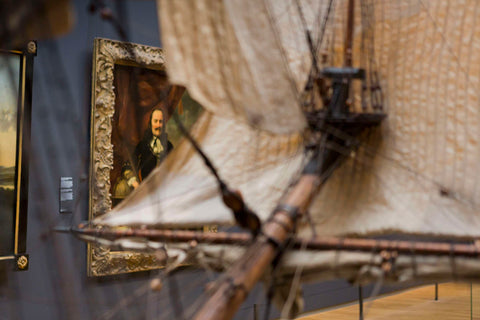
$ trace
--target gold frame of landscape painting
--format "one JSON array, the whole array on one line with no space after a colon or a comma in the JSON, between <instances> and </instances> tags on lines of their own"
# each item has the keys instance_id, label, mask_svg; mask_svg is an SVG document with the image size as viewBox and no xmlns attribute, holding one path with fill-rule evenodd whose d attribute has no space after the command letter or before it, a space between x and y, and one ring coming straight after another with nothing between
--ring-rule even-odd
<instances>
[{"instance_id":1,"label":"gold frame of landscape painting","mask_svg":"<svg viewBox=\"0 0 480 320\"><path fill-rule=\"evenodd\" d=\"M99 38L95 40L93 58L91 129L90 190L89 221L108 212L125 197L143 178L137 166L136 155L139 144L151 128L151 118L156 109L162 110L165 125L176 110L179 103L184 96L184 88L170 85L165 70L165 61L162 49L148 46ZM97 244L88 244L87 272L89 276L104 276L155 269L162 266L153 254L124 251L115 251ZM168 131L172 126L170 122L162 129Z\"/></svg>"},{"instance_id":2,"label":"gold frame of landscape painting","mask_svg":"<svg viewBox=\"0 0 480 320\"><path fill-rule=\"evenodd\" d=\"M34 58L37 52L37 45L36 41L30 41L21 50L0 50L0 86L2 90L2 100L0 104L0 263L13 264L14 270L19 271L27 270L29 265L29 256L26 252L28 196L30 141L33 71Z\"/></svg>"}]
</instances>

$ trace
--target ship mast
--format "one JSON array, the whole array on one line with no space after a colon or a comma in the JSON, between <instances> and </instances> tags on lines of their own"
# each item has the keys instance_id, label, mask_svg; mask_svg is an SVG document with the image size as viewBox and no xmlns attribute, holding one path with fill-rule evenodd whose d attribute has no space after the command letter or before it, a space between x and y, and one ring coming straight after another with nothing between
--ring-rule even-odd
<instances>
[{"instance_id":1,"label":"ship mast","mask_svg":"<svg viewBox=\"0 0 480 320\"><path fill-rule=\"evenodd\" d=\"M353 34L354 24L353 26L354 18L354 8L355 4L354 0L348 0L347 24L344 48L344 66L347 67L352 67L352 52Z\"/></svg>"}]
</instances>

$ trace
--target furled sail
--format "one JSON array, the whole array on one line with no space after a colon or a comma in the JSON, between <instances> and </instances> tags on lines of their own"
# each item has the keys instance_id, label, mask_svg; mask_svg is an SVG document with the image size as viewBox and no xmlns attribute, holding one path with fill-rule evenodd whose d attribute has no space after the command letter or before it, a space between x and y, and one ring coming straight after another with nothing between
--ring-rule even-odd
<instances>
[{"instance_id":1,"label":"furled sail","mask_svg":"<svg viewBox=\"0 0 480 320\"><path fill-rule=\"evenodd\" d=\"M376 36L369 68L376 66L383 90L388 118L381 128L372 130L361 138L358 149L324 187L310 210L317 233L324 235L365 235L393 232L462 237L479 237L480 227L478 168L480 149L479 79L480 53L474 40L480 31L477 6L455 6L448 0L414 4L385 1L370 2L370 7L357 10L357 21L364 10L373 10L370 21L361 23L355 34L355 52L360 52L362 36ZM240 9L238 2L197 1L194 6L181 1L160 3L163 37L169 60L169 72L173 81L186 85L190 91L213 114L205 113L194 134L230 184L244 193L248 204L265 218L283 192L274 188L287 186L290 176L300 169L300 155L287 152L272 138L262 138L266 133L249 128L245 123L268 130L274 125L280 132L301 130L303 121L283 122L275 117L290 121L299 110L296 94L287 98L282 95L292 93L291 82L300 90L307 77L309 53L300 20L292 2L255 1ZM178 160L167 161L144 185L119 207L99 221L109 224L147 224L188 225L190 220L194 223L225 223L231 220L230 213L222 204L213 179L187 146L183 146L170 157ZM333 55L332 62L338 64L334 56L343 51L343 31L345 2L339 1L329 30ZM235 20L246 16L257 5L253 31ZM249 68L258 72L257 62L262 65L270 62L271 67L264 66L261 76L247 80L242 73ZM268 49L268 55L257 47L259 42L265 45L279 35L285 35L285 42L275 40ZM266 24L265 41L256 38L261 29L256 23ZM237 60L230 49L255 58ZM251 123L252 115L259 112L263 121ZM219 58L221 53L233 59L229 65ZM245 100L227 99L237 94L245 94ZM273 197L260 196L258 188L269 192ZM355 107L360 109L360 94L357 90ZM275 92L261 86L279 85ZM177 174L185 171L194 172L197 176ZM361 60L357 54L353 64L360 64ZM259 95L263 98L248 96L249 91ZM283 103L270 103L280 96ZM300 44L291 47L288 38ZM314 12L327 12L325 3L322 11L318 8ZM311 2L300 2L310 9ZM268 167L273 159L280 163ZM262 140L271 142L266 148ZM257 86L260 77L265 83ZM255 85L255 90L243 86ZM227 72L217 69L225 66ZM252 101L261 101L262 107ZM273 158L265 157L270 151Z\"/></svg>"}]
</instances>

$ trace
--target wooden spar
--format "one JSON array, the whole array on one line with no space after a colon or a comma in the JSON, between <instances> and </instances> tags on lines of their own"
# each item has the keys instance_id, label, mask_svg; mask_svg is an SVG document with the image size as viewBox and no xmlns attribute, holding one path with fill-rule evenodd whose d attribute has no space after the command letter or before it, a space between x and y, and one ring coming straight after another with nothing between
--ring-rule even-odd
<instances>
[{"instance_id":1,"label":"wooden spar","mask_svg":"<svg viewBox=\"0 0 480 320\"><path fill-rule=\"evenodd\" d=\"M260 279L266 269L277 255L277 249L274 243L281 245L285 242L294 226L295 222L288 212L281 210L277 210L273 215L272 219L266 222L263 227L263 234L259 235L243 255L226 273L222 279L217 285L213 293L196 315L194 319L201 320L231 319L250 291ZM287 196L283 204L289 206L299 208L299 212L303 212L309 204L313 193L320 182L320 176L311 174L304 174L300 178L296 185Z\"/></svg>"},{"instance_id":2,"label":"wooden spar","mask_svg":"<svg viewBox=\"0 0 480 320\"><path fill-rule=\"evenodd\" d=\"M346 32L344 52L344 66L347 67L351 67L352 65L352 53L353 33L354 11L354 7L355 5L354 0L349 0L348 3L348 7Z\"/></svg>"},{"instance_id":3,"label":"wooden spar","mask_svg":"<svg viewBox=\"0 0 480 320\"><path fill-rule=\"evenodd\" d=\"M415 241L402 241L357 238L319 237L311 239L293 239L291 244L293 249L299 249L317 251L335 250L338 251L358 251L369 252L394 251L400 254L437 255L476 257L480 257L480 244L470 243L462 243ZM234 245L243 246L248 245L251 241L251 234L246 232L238 233L230 233L224 232L212 233L200 231L174 230L134 229L120 230L84 228L86 229L75 229L74 232L81 236L84 235L101 237L107 239L116 239L132 237L135 238L142 238L154 241L170 243L188 243L192 241L200 243ZM70 232L69 228L61 231Z\"/></svg>"}]
</instances>

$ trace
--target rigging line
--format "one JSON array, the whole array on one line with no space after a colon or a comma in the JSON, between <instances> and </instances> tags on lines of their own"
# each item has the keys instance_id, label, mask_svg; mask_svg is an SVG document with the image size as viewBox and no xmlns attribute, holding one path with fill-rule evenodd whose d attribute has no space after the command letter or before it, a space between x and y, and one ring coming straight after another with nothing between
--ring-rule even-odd
<instances>
[{"instance_id":1,"label":"rigging line","mask_svg":"<svg viewBox=\"0 0 480 320\"><path fill-rule=\"evenodd\" d=\"M275 280L274 274L275 270L273 270L272 273L272 279L270 279L270 283L267 290L266 297L267 300L265 310L263 319L266 320L268 320L270 315L271 309L272 300L274 293L274 289L276 285Z\"/></svg>"},{"instance_id":2,"label":"rigging line","mask_svg":"<svg viewBox=\"0 0 480 320\"><path fill-rule=\"evenodd\" d=\"M335 46L337 39L337 32L336 28L332 28L332 30L330 34L330 46L326 49L328 50L330 54L329 54L327 63L328 63L333 66L334 64L335 66ZM338 18L335 19L338 20Z\"/></svg>"},{"instance_id":3,"label":"rigging line","mask_svg":"<svg viewBox=\"0 0 480 320\"><path fill-rule=\"evenodd\" d=\"M341 201L342 193L344 193L343 199L348 199L353 196L360 193L361 191L368 190L369 184L363 185L360 183L355 183L357 179L359 181L364 181L365 177L368 173L367 172L368 166L372 167L372 159L366 159L364 154L366 150L360 149L354 149L355 154L352 158L351 173L350 179L341 180L339 184L337 197L338 197L337 203L337 207L341 207L345 203ZM371 130L366 131L366 140L368 140L368 136L374 136ZM346 164L344 165L345 169L343 171L346 176L347 173L348 165ZM341 218L342 214L336 214L335 217ZM342 188L341 184L346 185ZM345 210L343 210L344 214L346 214ZM351 155L353 153L348 153ZM343 211L338 210L339 212Z\"/></svg>"},{"instance_id":4,"label":"rigging line","mask_svg":"<svg viewBox=\"0 0 480 320\"><path fill-rule=\"evenodd\" d=\"M314 49L316 53L317 51L321 45L322 45L326 29L329 19L331 13L334 9L334 0L330 0L328 6L326 15L324 17L323 23L320 30L317 38L315 44ZM319 9L319 14L317 17L317 21L319 21L319 19L320 11Z\"/></svg>"},{"instance_id":5,"label":"rigging line","mask_svg":"<svg viewBox=\"0 0 480 320\"><path fill-rule=\"evenodd\" d=\"M447 112L445 108L441 108L442 114L438 111L439 100L440 95L438 93L435 97L434 109L435 111L435 135L440 143L434 143L434 166L433 173L436 174L440 166L441 169L441 163L445 164L446 146L446 142L442 139L442 128L445 131L447 123ZM443 65L442 62L443 62L442 57L445 50L445 47L448 43L445 41L441 43L441 50L438 55L438 62L436 70L442 70ZM447 1L447 9L444 16L443 23L444 32L446 33L447 28L449 19L449 7L450 3ZM435 85L435 91L439 91L441 84L441 78L440 76L436 78ZM445 177L444 172L446 170L441 170L438 174L441 178L442 183ZM443 125L440 129L440 120L444 119ZM446 93L442 93L444 94L444 101L446 101ZM447 59L447 66L449 65L450 59ZM444 133L443 135L444 139L447 135ZM448 66L445 70L445 72L448 71ZM446 79L442 79L446 83ZM442 10L438 9L439 13ZM441 7L439 4L439 9ZM446 74L445 78L448 76Z\"/></svg>"},{"instance_id":6,"label":"rigging line","mask_svg":"<svg viewBox=\"0 0 480 320\"><path fill-rule=\"evenodd\" d=\"M379 75L379 67L381 64L381 62L377 61L376 53L377 53L375 42L375 36L376 30L373 26L372 23L371 36L371 46L370 44L371 52L371 63L373 71L372 70L373 84L375 86L374 99L373 105L374 109L378 109L385 110L386 108L384 101L384 90L381 86L381 83ZM371 7L371 11L372 19L375 21L376 12L375 7L372 3ZM381 60L381 56L379 56L377 60Z\"/></svg>"},{"instance_id":7,"label":"rigging line","mask_svg":"<svg viewBox=\"0 0 480 320\"><path fill-rule=\"evenodd\" d=\"M291 311L292 305L299 287L300 278L303 271L303 266L299 265L296 269L294 274L294 278L292 279L289 294L285 302L284 307L282 310L282 317L286 317ZM282 259L286 251L290 251L294 245L294 241L292 241L298 228L298 218L294 223L294 228L292 231L285 247L279 258ZM310 239L316 238L316 232L308 208L304 214L307 218L312 230L312 233ZM300 247L297 251L305 251L308 239L306 238L302 240Z\"/></svg>"},{"instance_id":8,"label":"rigging line","mask_svg":"<svg viewBox=\"0 0 480 320\"><path fill-rule=\"evenodd\" d=\"M439 30L440 29L438 25L425 4L423 0L415 0L418 1L425 10L429 18L434 25L436 29L436 33L440 34L440 35L447 47L447 49L455 60L458 65L459 69L465 74L468 74L468 71L463 68L458 57L454 52L453 48L451 47L444 34L444 33ZM446 16L447 14L448 16L448 10L447 12Z\"/></svg>"},{"instance_id":9,"label":"rigging line","mask_svg":"<svg viewBox=\"0 0 480 320\"><path fill-rule=\"evenodd\" d=\"M423 90L420 91L423 92L423 97L424 101L428 101L433 94L435 95L434 102L426 105L427 118L433 117L434 121L433 128L434 133L435 133L431 139L431 144L427 136L425 134L425 148L427 156L429 155L433 158L433 162L436 163L437 162L437 151L436 142L438 134L438 119L437 104L438 94L436 94L436 88L439 86L437 85L434 90L434 84L436 79L438 81L439 76L435 79L431 79L434 77L428 76L426 81L423 81ZM435 58L431 58L426 64L424 68L424 74L427 75L429 74L430 70L437 70L439 66L435 66ZM425 23L425 39L429 39L428 31L431 29L431 33L430 37L434 38L435 32L434 28L428 28L426 21ZM434 41L429 41L430 45L428 47L425 43L424 45L427 51L433 54L435 51L435 45ZM439 1L437 1L436 4L437 5L436 10L438 15L440 11ZM435 164L431 170L435 176L436 170ZM435 57L440 55L437 54Z\"/></svg>"},{"instance_id":10,"label":"rigging line","mask_svg":"<svg viewBox=\"0 0 480 320\"><path fill-rule=\"evenodd\" d=\"M367 32L369 32L369 27L368 29L367 23L366 2L362 1L360 5L361 22L362 30L361 34L360 61L360 67L365 69L368 73L368 78L367 76L361 80L362 85L361 89L361 110L366 111L368 107L366 92L366 90L372 87L371 82L371 74L370 69L368 63L368 52L365 48L367 40ZM370 103L371 105L372 98L370 94Z\"/></svg>"},{"instance_id":11,"label":"rigging line","mask_svg":"<svg viewBox=\"0 0 480 320\"><path fill-rule=\"evenodd\" d=\"M307 87L302 90L303 94L305 94L307 90L311 92L310 95L311 95L310 100L311 108L314 108L314 104L315 94L311 91L315 88L310 83L319 73L319 69L322 62L318 60L317 49L318 51L319 40L317 39L315 43L313 41L313 35L317 32L317 38L323 38L323 35L325 31L325 28L322 28L322 23L320 18L323 12L323 3L318 3L317 13L315 17L314 23L311 27L311 32L308 28L307 23L300 4L299 0L295 0L296 6L296 10L299 12L301 28L303 29L303 33L306 37L297 37L302 43L304 42L300 40L307 40L306 43L310 50L311 61L311 65L309 68L306 64L307 61L302 60L304 68L309 69ZM314 7L309 8L305 8L309 11L314 11ZM304 107L305 105L305 101L300 101Z\"/></svg>"},{"instance_id":12,"label":"rigging line","mask_svg":"<svg viewBox=\"0 0 480 320\"><path fill-rule=\"evenodd\" d=\"M270 281L271 282L267 293L267 304L266 309L264 315L264 319L267 320L270 314L270 310L272 299L274 295L274 289L277 285L276 280L276 273L278 265L283 257L285 253L293 248L294 243L292 239L295 235L296 230L292 230L284 246L275 247L276 255L271 265L273 270L270 272L271 276ZM289 298L292 291L290 291L287 300L285 301L284 308L289 304L287 312L289 312L291 308L292 301L289 302ZM306 239L302 242L302 246L300 250L304 250L306 245ZM292 285L290 290L296 287L296 283L292 281ZM298 221L294 221L294 225L296 225ZM284 316L282 310L282 318ZM296 271L301 267L299 266ZM293 227L296 229L296 226Z\"/></svg>"},{"instance_id":13,"label":"rigging line","mask_svg":"<svg viewBox=\"0 0 480 320\"><path fill-rule=\"evenodd\" d=\"M379 14L380 16L381 25L380 32L380 40L376 43L380 42L379 43L378 45L380 49L384 47L385 39L385 30L386 26L385 19L386 21L385 14L385 1L381 1L380 4ZM380 51L379 56L380 63L379 61L379 63L380 67L384 65L384 60L389 58L385 56L386 49L385 51L379 50ZM382 101L387 105L383 106L385 112L387 113L388 105L382 94L381 101ZM378 82L380 85L380 80Z\"/></svg>"},{"instance_id":14,"label":"rigging line","mask_svg":"<svg viewBox=\"0 0 480 320\"><path fill-rule=\"evenodd\" d=\"M387 156L383 156L379 153L373 150L369 150L366 145L361 142L362 141L357 140L358 145L357 147L358 149L363 148L366 152L364 153L372 158L377 155L383 158L388 161L390 161L398 165L402 169L404 169L413 175L422 177L424 180L429 181L433 183L438 184L435 180L431 179L412 169ZM349 154L348 149L334 142L329 143L329 147L338 152L343 152L341 153L345 155ZM326 128L325 132L330 134L335 135L335 131L327 129ZM339 148L344 148L345 151L341 151L333 149L334 147ZM337 135L338 138L343 138L339 135Z\"/></svg>"},{"instance_id":15,"label":"rigging line","mask_svg":"<svg viewBox=\"0 0 480 320\"><path fill-rule=\"evenodd\" d=\"M187 319L191 319L193 315L197 313L207 300L208 298L208 294L201 294L198 298L194 299L193 303L190 304L184 313ZM214 282L210 281L205 285L206 289L205 288L204 293L208 293L208 287ZM192 287L197 287L197 285L193 286L189 286ZM200 281L196 281L199 283L198 286L200 283Z\"/></svg>"},{"instance_id":16,"label":"rigging line","mask_svg":"<svg viewBox=\"0 0 480 320\"><path fill-rule=\"evenodd\" d=\"M289 0L284 3L285 7L283 11L278 12L276 15L278 21L285 21L281 24L287 25L288 22L290 32L296 32L299 28L299 22L296 15L292 14L294 12L293 1ZM300 48L304 45L304 41L303 37L295 37L295 39L290 39L293 41L289 46L296 48ZM301 70L309 69L307 63L309 62L304 59L300 59ZM281 36L278 37L282 38Z\"/></svg>"},{"instance_id":17,"label":"rigging line","mask_svg":"<svg viewBox=\"0 0 480 320\"><path fill-rule=\"evenodd\" d=\"M336 175L342 177L338 179L341 181L334 187L327 188L327 190L323 189L325 195L328 191L328 198L332 199L333 207L333 212L339 211L338 208L344 204L340 201L342 193L347 193L351 189L352 185L351 180L346 179L347 174L347 170L340 170L336 172ZM324 146L325 150L331 150L336 152L344 156L345 161L342 161L341 165L345 166L345 162L350 156L350 149L347 147L343 147L339 144L335 143L334 141L330 141L329 143ZM315 218L311 217L312 225L315 225ZM339 215L335 213L335 217L339 218ZM312 216L314 214L309 214ZM316 230L315 233L316 236Z\"/></svg>"},{"instance_id":18,"label":"rigging line","mask_svg":"<svg viewBox=\"0 0 480 320\"><path fill-rule=\"evenodd\" d=\"M442 158L445 164L449 163L449 153L447 150L448 143L447 138L449 135L449 124L453 123L455 126L455 116L451 122L448 119L449 114L447 108L445 108L443 115L444 115L442 128L444 139L442 139ZM444 80L442 93L443 91L445 95L444 100L447 107L448 105L449 97L448 74L450 71L451 59L446 59L445 70L446 75ZM445 15L445 30L448 30L447 26L449 26L448 22L451 20L451 17L456 18L450 11L450 2L448 2ZM444 167L440 174L441 176L441 180L446 184L448 180L448 169ZM454 132L452 137L455 142L456 140L456 132ZM455 109L454 110L454 114L456 114ZM453 162L455 161L455 156ZM454 163L452 167L454 168Z\"/></svg>"},{"instance_id":19,"label":"rigging line","mask_svg":"<svg viewBox=\"0 0 480 320\"><path fill-rule=\"evenodd\" d=\"M289 294L286 300L282 309L281 314L282 318L289 318L289 313L291 312L291 308L293 304L295 297L296 294L300 285L301 276L303 271L303 265L299 265L296 269L291 283ZM305 239L302 243L301 247L299 251L305 250L306 246L306 241Z\"/></svg>"},{"instance_id":20,"label":"rigging line","mask_svg":"<svg viewBox=\"0 0 480 320\"><path fill-rule=\"evenodd\" d=\"M211 5L216 7L210 9L215 10L213 15L209 16L209 21L211 30L215 40L214 42L215 48L214 52L217 54L217 58L219 66L225 65L229 65L233 64L230 54L223 53L227 50L221 50L224 48L228 48L228 46L224 41L224 34L222 37L222 31L217 27L216 23L215 18L219 19L218 24L222 26L226 30L228 30L227 23L225 18L226 12L225 4L219 1L214 1ZM238 105L234 98L229 86L224 86L222 89L234 111L234 114L240 114L244 117L245 113L242 107ZM229 83L229 77L226 73L226 68L220 67L217 71L222 79L222 83ZM247 123L251 123L250 122L247 117ZM192 21L197 21L196 19Z\"/></svg>"},{"instance_id":21,"label":"rigging line","mask_svg":"<svg viewBox=\"0 0 480 320\"><path fill-rule=\"evenodd\" d=\"M404 43L409 43L410 39L410 32L408 32L409 21L404 19L399 19L397 26L397 36L395 61L397 62L396 67L401 70L395 70L395 83L394 87L404 89L409 86L406 83L406 69L408 66L407 61L410 55L408 55L409 49ZM401 125L396 128L402 135L407 137L408 141L405 145L406 153L408 154L412 154L413 144L411 140L413 138L408 133L410 129L408 126L404 126L400 121L404 118L396 119L399 120L396 124L401 123ZM404 98L402 99L402 92L399 90L395 90L396 98L397 114L403 115L408 112L408 106Z\"/></svg>"},{"instance_id":22,"label":"rigging line","mask_svg":"<svg viewBox=\"0 0 480 320\"><path fill-rule=\"evenodd\" d=\"M416 127L419 133L424 122L431 118L430 110L430 106L426 105L429 98L428 93L431 76L428 77L427 81L421 81L425 77L431 72L431 61L426 62L423 58L433 50L433 41L428 41L429 35L429 27L428 29L429 21L426 19L422 18L422 13L419 8L417 30L423 30L421 38L419 35L421 46L417 51L420 58L415 68L418 71L413 73L414 83L420 84L414 86L415 93L413 94L420 105L425 105L424 108L417 108L418 119ZM430 148L427 135L416 136L418 140L418 155L416 168L424 168L427 164L427 155L429 152ZM419 48L416 44L415 48Z\"/></svg>"},{"instance_id":23,"label":"rigging line","mask_svg":"<svg viewBox=\"0 0 480 320\"><path fill-rule=\"evenodd\" d=\"M175 319L185 319L185 317L179 291L177 282L173 274L172 276L168 277L169 289L169 296L174 313L175 317Z\"/></svg>"},{"instance_id":24,"label":"rigging line","mask_svg":"<svg viewBox=\"0 0 480 320\"><path fill-rule=\"evenodd\" d=\"M92 14L98 9L100 10L100 14L102 19L110 22L122 40L123 41L128 41L128 37L126 32L122 25L121 21L115 16L110 8L105 4L104 0L91 0L89 6L90 4L90 10ZM117 9L121 7L117 6Z\"/></svg>"},{"instance_id":25,"label":"rigging line","mask_svg":"<svg viewBox=\"0 0 480 320\"><path fill-rule=\"evenodd\" d=\"M396 63L395 63L398 59L399 36L400 32L399 32L401 21L399 21L396 25L391 27L391 32L389 32L390 38L388 48L387 62L387 67L385 71L386 75L396 74ZM392 92L392 94L387 96L388 101L385 101L388 103L397 101L396 96L397 80L398 80L396 76L391 79L387 78L387 91L388 93ZM389 108L389 126L393 131L397 131L397 127L399 126L398 121L394 116L397 108ZM390 15L392 13L391 4L389 8ZM392 59L388 59L390 57ZM394 63L390 62L393 61ZM392 141L395 142L395 140Z\"/></svg>"},{"instance_id":26,"label":"rigging line","mask_svg":"<svg viewBox=\"0 0 480 320\"><path fill-rule=\"evenodd\" d=\"M297 10L299 14L306 38L308 46L309 47L311 56L313 69L315 73L315 75L318 75L320 71L316 53L315 50L310 30L308 30L307 24L301 7L299 1L301 0L295 0Z\"/></svg>"},{"instance_id":27,"label":"rigging line","mask_svg":"<svg viewBox=\"0 0 480 320\"><path fill-rule=\"evenodd\" d=\"M369 2L365 4L366 16L366 25L368 33L368 49L366 49L368 58L369 69L370 95L370 108L373 110L377 110L381 107L383 110L383 102L382 89L379 82L378 71L378 66L375 55L375 26L376 22L375 17L375 6L373 1L369 1Z\"/></svg>"},{"instance_id":28,"label":"rigging line","mask_svg":"<svg viewBox=\"0 0 480 320\"><path fill-rule=\"evenodd\" d=\"M210 170L217 180L219 184L219 188L221 192L223 201L226 206L231 209L237 223L242 227L250 230L255 237L260 230L261 226L261 222L257 215L246 205L241 195L238 191L232 191L222 179L221 179L213 165L207 156L203 152L200 147L183 125L175 113L173 117L182 133L190 142L199 155L203 158L205 164Z\"/></svg>"},{"instance_id":29,"label":"rigging line","mask_svg":"<svg viewBox=\"0 0 480 320\"><path fill-rule=\"evenodd\" d=\"M182 133L186 138L192 145L195 150L200 156L203 160L205 164L210 171L216 179L221 188L223 186L226 187L226 183L221 179L216 169L213 165L213 164L197 143L183 125L183 124L175 113L172 116L178 127Z\"/></svg>"},{"instance_id":30,"label":"rigging line","mask_svg":"<svg viewBox=\"0 0 480 320\"><path fill-rule=\"evenodd\" d=\"M368 104L372 104L371 89L370 92L369 99L369 103L366 100L365 90L372 88L371 79L372 81L371 70L372 66L369 64L370 52L366 48L368 39L370 40L369 36L370 32L370 25L367 21L369 12L367 7L368 5L366 0L360 2L361 33L360 56L360 67L364 69L366 74L365 78L361 80L362 85L361 92L361 110L368 110Z\"/></svg>"},{"instance_id":31,"label":"rigging line","mask_svg":"<svg viewBox=\"0 0 480 320\"><path fill-rule=\"evenodd\" d=\"M364 318L365 319L366 319L369 312L370 311L374 301L372 298L376 297L379 293L383 285L384 280L385 276L385 272L383 271L382 271L372 291L367 303L365 307Z\"/></svg>"},{"instance_id":32,"label":"rigging line","mask_svg":"<svg viewBox=\"0 0 480 320\"><path fill-rule=\"evenodd\" d=\"M153 290L149 290L147 294L146 301L145 314L145 318L146 320L150 320L157 319L160 313L159 303L158 305L157 301L160 300L160 292L155 291Z\"/></svg>"},{"instance_id":33,"label":"rigging line","mask_svg":"<svg viewBox=\"0 0 480 320\"><path fill-rule=\"evenodd\" d=\"M412 32L406 32L406 44L411 43L412 45L405 49L403 57L404 64L402 70L402 78L401 87L407 89L407 92L411 93L413 97L412 102L415 102L418 98L418 85L413 85L415 82L408 79L409 73L407 71L409 66L415 62L415 54L418 49L418 36L413 36ZM413 168L419 168L420 157L420 153L418 149L418 143L415 143L415 136L411 135L406 152L418 155L411 163ZM420 128L421 119L421 113L424 108L411 108L413 112L417 112L411 121L412 127ZM414 25L416 30L418 30L420 25L420 20L416 18L414 23L410 22L405 24L405 28L408 30L409 26ZM418 72L414 72L413 79L418 76ZM409 5L411 2L413 0L409 0ZM407 110L408 106L404 109Z\"/></svg>"},{"instance_id":34,"label":"rigging line","mask_svg":"<svg viewBox=\"0 0 480 320\"><path fill-rule=\"evenodd\" d=\"M371 85L370 91L371 93L371 108L374 110L383 110L384 106L383 107L384 102L382 89L379 78L378 74L379 64L377 61L375 45L375 35L376 31L375 26L377 24L376 19L376 8L372 0L367 8L372 21L369 24L369 36L370 40L369 45L369 56Z\"/></svg>"},{"instance_id":35,"label":"rigging line","mask_svg":"<svg viewBox=\"0 0 480 320\"><path fill-rule=\"evenodd\" d=\"M111 319L119 312L139 298L147 293L149 289L149 284L144 284L138 288L130 295L122 299L112 308L103 313L99 318L96 319L100 320L107 320Z\"/></svg>"},{"instance_id":36,"label":"rigging line","mask_svg":"<svg viewBox=\"0 0 480 320\"><path fill-rule=\"evenodd\" d=\"M190 314L194 314L205 301L208 297L202 295L198 298L193 300L195 300L195 301L189 305L183 313L184 317L189 318L190 318ZM207 276L205 276L205 272L197 272L203 274L203 275L197 277L196 281L190 282L190 283L189 287L194 288L198 287L207 280ZM172 276L165 275L163 278L171 278ZM206 245L209 242L205 242Z\"/></svg>"}]
</instances>

